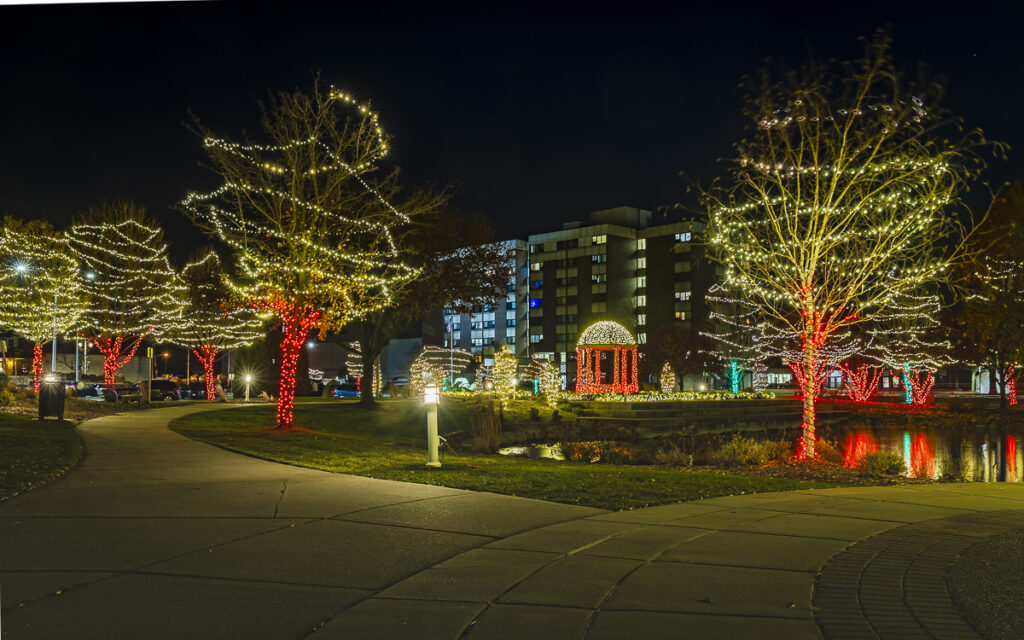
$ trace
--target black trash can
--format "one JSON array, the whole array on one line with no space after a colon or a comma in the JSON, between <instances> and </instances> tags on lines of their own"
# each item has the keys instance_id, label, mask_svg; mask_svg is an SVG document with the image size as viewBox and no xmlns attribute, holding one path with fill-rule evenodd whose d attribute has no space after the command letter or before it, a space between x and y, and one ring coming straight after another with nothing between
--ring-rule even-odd
<instances>
[{"instance_id":1,"label":"black trash can","mask_svg":"<svg viewBox=\"0 0 1024 640\"><path fill-rule=\"evenodd\" d=\"M65 404L65 384L61 376L56 376L52 374L46 374L41 382L39 390L39 408L38 417L41 420L47 417L56 417L62 421Z\"/></svg>"}]
</instances>

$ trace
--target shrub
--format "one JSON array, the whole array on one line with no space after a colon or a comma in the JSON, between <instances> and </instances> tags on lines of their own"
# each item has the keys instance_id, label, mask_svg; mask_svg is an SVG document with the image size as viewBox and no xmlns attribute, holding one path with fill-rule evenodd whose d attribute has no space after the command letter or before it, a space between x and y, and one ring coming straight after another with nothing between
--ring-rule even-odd
<instances>
[{"instance_id":1,"label":"shrub","mask_svg":"<svg viewBox=\"0 0 1024 640\"><path fill-rule=\"evenodd\" d=\"M632 446L606 441L590 442L561 442L557 444L563 456L568 460L596 463L619 464L648 464L651 460L650 454L646 451Z\"/></svg>"},{"instance_id":2,"label":"shrub","mask_svg":"<svg viewBox=\"0 0 1024 640\"><path fill-rule=\"evenodd\" d=\"M674 445L670 445L657 451L654 457L655 461L659 464L677 466L692 466L693 462L693 455Z\"/></svg>"},{"instance_id":3,"label":"shrub","mask_svg":"<svg viewBox=\"0 0 1024 640\"><path fill-rule=\"evenodd\" d=\"M788 460L792 457L792 447L791 443L785 440L779 440L775 441L766 441L763 445L765 452L765 456L767 460L784 462Z\"/></svg>"},{"instance_id":4,"label":"shrub","mask_svg":"<svg viewBox=\"0 0 1024 640\"><path fill-rule=\"evenodd\" d=\"M765 447L752 439L736 434L733 438L719 449L714 456L717 463L729 466L761 465L765 463L767 459Z\"/></svg>"},{"instance_id":5,"label":"shrub","mask_svg":"<svg viewBox=\"0 0 1024 640\"><path fill-rule=\"evenodd\" d=\"M529 413L529 419L532 421L540 421L540 415L539 410L535 407L531 407Z\"/></svg>"},{"instance_id":6,"label":"shrub","mask_svg":"<svg viewBox=\"0 0 1024 640\"><path fill-rule=\"evenodd\" d=\"M6 407L13 406L16 402L16 395L6 388L1 390L0 391L0 406L4 406Z\"/></svg>"},{"instance_id":7,"label":"shrub","mask_svg":"<svg viewBox=\"0 0 1024 640\"><path fill-rule=\"evenodd\" d=\"M560 415L559 410L555 409L552 413L551 418L551 422L555 424L561 423L560 422Z\"/></svg>"},{"instance_id":8,"label":"shrub","mask_svg":"<svg viewBox=\"0 0 1024 640\"><path fill-rule=\"evenodd\" d=\"M815 444L815 458L820 461L838 465L841 465L846 461L841 451L835 443L823 438L819 438Z\"/></svg>"},{"instance_id":9,"label":"shrub","mask_svg":"<svg viewBox=\"0 0 1024 640\"><path fill-rule=\"evenodd\" d=\"M874 476L901 475L906 472L906 466L902 457L898 454L886 451L880 451L873 453L869 453L862 456L856 461L856 467L862 474Z\"/></svg>"}]
</instances>

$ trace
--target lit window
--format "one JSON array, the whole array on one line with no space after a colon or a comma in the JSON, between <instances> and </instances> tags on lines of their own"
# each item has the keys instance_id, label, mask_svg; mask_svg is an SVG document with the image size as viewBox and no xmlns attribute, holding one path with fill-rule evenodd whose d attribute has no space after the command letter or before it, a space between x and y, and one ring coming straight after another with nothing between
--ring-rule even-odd
<instances>
[{"instance_id":1,"label":"lit window","mask_svg":"<svg viewBox=\"0 0 1024 640\"><path fill-rule=\"evenodd\" d=\"M640 250L645 250L646 248L646 238L642 238L637 240L637 249Z\"/></svg>"},{"instance_id":2,"label":"lit window","mask_svg":"<svg viewBox=\"0 0 1024 640\"><path fill-rule=\"evenodd\" d=\"M679 311L675 312L675 319L680 320L686 320L688 316L688 312L682 311Z\"/></svg>"},{"instance_id":3,"label":"lit window","mask_svg":"<svg viewBox=\"0 0 1024 640\"><path fill-rule=\"evenodd\" d=\"M679 242L687 242L691 241L692 236L691 232L683 232L675 234L675 240Z\"/></svg>"},{"instance_id":4,"label":"lit window","mask_svg":"<svg viewBox=\"0 0 1024 640\"><path fill-rule=\"evenodd\" d=\"M676 300L681 301L687 301L691 299L691 291L683 291L681 292L676 292L675 295Z\"/></svg>"},{"instance_id":5,"label":"lit window","mask_svg":"<svg viewBox=\"0 0 1024 640\"><path fill-rule=\"evenodd\" d=\"M536 308L541 306L543 301L542 299L530 299L529 306L529 308Z\"/></svg>"},{"instance_id":6,"label":"lit window","mask_svg":"<svg viewBox=\"0 0 1024 640\"><path fill-rule=\"evenodd\" d=\"M644 257L639 257L641 258L637 258L637 263L636 265L637 269L641 269L646 268L646 258Z\"/></svg>"},{"instance_id":7,"label":"lit window","mask_svg":"<svg viewBox=\"0 0 1024 640\"><path fill-rule=\"evenodd\" d=\"M636 317L636 322L638 326L642 326L646 324L646 314L638 314Z\"/></svg>"},{"instance_id":8,"label":"lit window","mask_svg":"<svg viewBox=\"0 0 1024 640\"><path fill-rule=\"evenodd\" d=\"M530 338L530 342L533 343L537 343L542 342L544 338L543 334L537 334L535 335L531 335Z\"/></svg>"},{"instance_id":9,"label":"lit window","mask_svg":"<svg viewBox=\"0 0 1024 640\"><path fill-rule=\"evenodd\" d=\"M636 297L636 306L638 307L642 307L646 306L646 295L639 295L637 296Z\"/></svg>"},{"instance_id":10,"label":"lit window","mask_svg":"<svg viewBox=\"0 0 1024 640\"><path fill-rule=\"evenodd\" d=\"M531 266L531 270L536 271L538 271L542 270L543 264L544 263L539 262L537 263L532 263Z\"/></svg>"},{"instance_id":11,"label":"lit window","mask_svg":"<svg viewBox=\"0 0 1024 640\"><path fill-rule=\"evenodd\" d=\"M592 237L592 244L597 245L604 244L608 241L606 235L601 235Z\"/></svg>"},{"instance_id":12,"label":"lit window","mask_svg":"<svg viewBox=\"0 0 1024 640\"><path fill-rule=\"evenodd\" d=\"M637 288L645 288L646 286L646 276L636 277L636 284Z\"/></svg>"}]
</instances>

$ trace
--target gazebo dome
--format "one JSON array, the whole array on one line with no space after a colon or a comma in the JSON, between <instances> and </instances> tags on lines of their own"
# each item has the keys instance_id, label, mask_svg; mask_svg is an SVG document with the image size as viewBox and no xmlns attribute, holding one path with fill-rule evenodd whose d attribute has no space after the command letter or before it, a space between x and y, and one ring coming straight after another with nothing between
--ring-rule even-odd
<instances>
[{"instance_id":1,"label":"gazebo dome","mask_svg":"<svg viewBox=\"0 0 1024 640\"><path fill-rule=\"evenodd\" d=\"M592 346L637 346L637 342L631 333L619 323L612 321L600 321L591 325L583 331L578 340L577 347Z\"/></svg>"}]
</instances>

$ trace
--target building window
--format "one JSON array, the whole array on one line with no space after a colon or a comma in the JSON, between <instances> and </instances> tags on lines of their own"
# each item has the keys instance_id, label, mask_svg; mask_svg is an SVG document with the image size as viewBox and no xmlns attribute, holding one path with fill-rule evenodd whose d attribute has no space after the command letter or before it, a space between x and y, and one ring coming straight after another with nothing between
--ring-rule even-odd
<instances>
[{"instance_id":1,"label":"building window","mask_svg":"<svg viewBox=\"0 0 1024 640\"><path fill-rule=\"evenodd\" d=\"M544 251L544 245L542 244L535 244L530 246L530 252L531 254L540 253Z\"/></svg>"},{"instance_id":2,"label":"building window","mask_svg":"<svg viewBox=\"0 0 1024 640\"><path fill-rule=\"evenodd\" d=\"M675 240L678 242L690 242L692 237L691 232L684 232L675 234Z\"/></svg>"},{"instance_id":3,"label":"building window","mask_svg":"<svg viewBox=\"0 0 1024 640\"><path fill-rule=\"evenodd\" d=\"M641 238L637 240L637 250L646 250L646 238Z\"/></svg>"},{"instance_id":4,"label":"building window","mask_svg":"<svg viewBox=\"0 0 1024 640\"><path fill-rule=\"evenodd\" d=\"M646 333L641 332L637 334L637 340L638 344L646 344Z\"/></svg>"},{"instance_id":5,"label":"building window","mask_svg":"<svg viewBox=\"0 0 1024 640\"><path fill-rule=\"evenodd\" d=\"M539 262L535 263L531 263L531 270L535 271L539 271L543 269L543 264L542 262Z\"/></svg>"},{"instance_id":6,"label":"building window","mask_svg":"<svg viewBox=\"0 0 1024 640\"><path fill-rule=\"evenodd\" d=\"M642 326L646 324L646 314L638 314L636 317L636 322L638 326Z\"/></svg>"},{"instance_id":7,"label":"building window","mask_svg":"<svg viewBox=\"0 0 1024 640\"><path fill-rule=\"evenodd\" d=\"M542 342L544 338L543 334L537 334L535 335L531 335L530 338L530 342L533 343L537 343Z\"/></svg>"},{"instance_id":8,"label":"building window","mask_svg":"<svg viewBox=\"0 0 1024 640\"><path fill-rule=\"evenodd\" d=\"M678 320L687 320L689 313L684 311L678 311L676 312L675 313L675 319Z\"/></svg>"},{"instance_id":9,"label":"building window","mask_svg":"<svg viewBox=\"0 0 1024 640\"><path fill-rule=\"evenodd\" d=\"M607 254L596 254L591 256L592 263L598 263L598 264L607 262Z\"/></svg>"},{"instance_id":10,"label":"building window","mask_svg":"<svg viewBox=\"0 0 1024 640\"><path fill-rule=\"evenodd\" d=\"M607 278L606 274L592 274L591 278L593 283L600 283L605 282Z\"/></svg>"},{"instance_id":11,"label":"building window","mask_svg":"<svg viewBox=\"0 0 1024 640\"><path fill-rule=\"evenodd\" d=\"M691 291L682 291L680 292L676 292L675 295L676 300L681 301L687 301L691 299Z\"/></svg>"},{"instance_id":12,"label":"building window","mask_svg":"<svg viewBox=\"0 0 1024 640\"><path fill-rule=\"evenodd\" d=\"M532 308L536 308L542 306L543 299L530 299L529 306L532 310Z\"/></svg>"},{"instance_id":13,"label":"building window","mask_svg":"<svg viewBox=\"0 0 1024 640\"><path fill-rule=\"evenodd\" d=\"M506 310L515 310L516 306L516 304L514 300L506 302Z\"/></svg>"},{"instance_id":14,"label":"building window","mask_svg":"<svg viewBox=\"0 0 1024 640\"><path fill-rule=\"evenodd\" d=\"M645 288L646 286L646 276L641 276L636 278L636 287L639 288Z\"/></svg>"},{"instance_id":15,"label":"building window","mask_svg":"<svg viewBox=\"0 0 1024 640\"><path fill-rule=\"evenodd\" d=\"M512 319L506 319L506 327L514 327L516 326L516 322L514 318L510 318Z\"/></svg>"},{"instance_id":16,"label":"building window","mask_svg":"<svg viewBox=\"0 0 1024 640\"><path fill-rule=\"evenodd\" d=\"M636 297L636 306L639 307L645 307L646 305L646 295L639 295L637 296Z\"/></svg>"},{"instance_id":17,"label":"building window","mask_svg":"<svg viewBox=\"0 0 1024 640\"><path fill-rule=\"evenodd\" d=\"M568 239L570 240L557 241L556 246L557 250L563 250L578 247L578 239Z\"/></svg>"},{"instance_id":18,"label":"building window","mask_svg":"<svg viewBox=\"0 0 1024 640\"><path fill-rule=\"evenodd\" d=\"M646 268L646 257L639 257L636 261L636 268L638 269L642 269Z\"/></svg>"},{"instance_id":19,"label":"building window","mask_svg":"<svg viewBox=\"0 0 1024 640\"><path fill-rule=\"evenodd\" d=\"M600 235L598 236L592 236L592 245L601 245L607 242L607 235Z\"/></svg>"}]
</instances>

